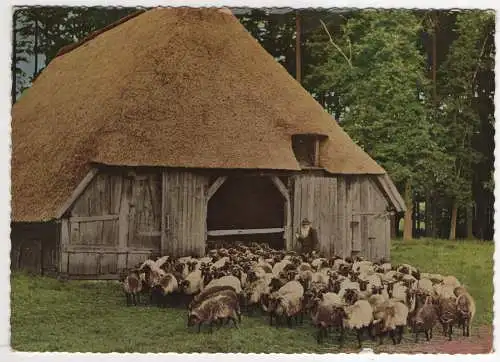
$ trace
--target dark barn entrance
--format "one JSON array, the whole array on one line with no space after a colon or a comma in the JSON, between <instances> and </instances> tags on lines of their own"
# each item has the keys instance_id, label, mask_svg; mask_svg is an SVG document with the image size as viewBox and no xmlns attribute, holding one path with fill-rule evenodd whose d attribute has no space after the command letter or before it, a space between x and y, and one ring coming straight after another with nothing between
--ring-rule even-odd
<instances>
[{"instance_id":1,"label":"dark barn entrance","mask_svg":"<svg viewBox=\"0 0 500 362\"><path fill-rule=\"evenodd\" d=\"M208 202L207 226L208 245L217 245L216 241L267 242L273 248L281 249L285 248L284 236L285 214L285 201L283 196L269 177L255 176L229 176Z\"/></svg>"}]
</instances>

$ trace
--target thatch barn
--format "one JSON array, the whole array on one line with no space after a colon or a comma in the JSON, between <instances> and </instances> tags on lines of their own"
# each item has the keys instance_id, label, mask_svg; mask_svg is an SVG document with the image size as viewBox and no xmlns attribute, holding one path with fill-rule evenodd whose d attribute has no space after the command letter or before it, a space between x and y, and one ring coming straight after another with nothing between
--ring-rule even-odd
<instances>
[{"instance_id":1,"label":"thatch barn","mask_svg":"<svg viewBox=\"0 0 500 362\"><path fill-rule=\"evenodd\" d=\"M358 253L372 259L390 255L389 211L404 211L404 203L385 170L356 145L334 120L246 30L230 12L216 9L160 8L135 14L61 51L14 106L12 112L12 261L14 269L26 266L36 271L61 273L74 278L113 278L122 270L143 260L152 253L175 256L204 254L208 239L267 240L273 247L296 248L295 232L303 218L308 218L318 230L321 252L343 256Z\"/></svg>"}]
</instances>

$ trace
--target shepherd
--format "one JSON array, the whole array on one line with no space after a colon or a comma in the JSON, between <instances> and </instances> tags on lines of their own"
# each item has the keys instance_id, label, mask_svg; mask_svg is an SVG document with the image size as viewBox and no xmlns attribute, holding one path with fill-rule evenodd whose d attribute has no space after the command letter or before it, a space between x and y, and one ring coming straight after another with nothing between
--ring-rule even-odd
<instances>
[{"instance_id":1,"label":"shepherd","mask_svg":"<svg viewBox=\"0 0 500 362\"><path fill-rule=\"evenodd\" d=\"M306 218L302 220L301 225L300 232L296 234L297 240L301 247L301 254L309 254L313 251L318 251L317 248L319 244L317 233L316 229L313 228L311 222Z\"/></svg>"}]
</instances>

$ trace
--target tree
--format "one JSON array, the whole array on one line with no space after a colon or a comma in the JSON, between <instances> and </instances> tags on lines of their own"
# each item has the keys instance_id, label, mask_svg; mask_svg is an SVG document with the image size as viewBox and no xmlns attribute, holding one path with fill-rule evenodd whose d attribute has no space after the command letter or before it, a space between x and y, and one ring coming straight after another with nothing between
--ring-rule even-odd
<instances>
[{"instance_id":1,"label":"tree","mask_svg":"<svg viewBox=\"0 0 500 362\"><path fill-rule=\"evenodd\" d=\"M449 176L447 187L447 194L451 204L450 239L455 239L459 208L468 208L469 220L472 216L470 211L473 206L472 187L474 166L481 162L482 155L474 148L472 143L474 136L480 132L480 117L475 106L479 97L479 75L482 71L493 68L494 56L491 45L488 52L487 43L493 38L494 26L494 14L488 12L474 10L461 12L457 17L456 30L458 37L452 44L448 57L440 69L441 88L441 118L446 130L446 152L453 159L452 170Z\"/></svg>"},{"instance_id":2,"label":"tree","mask_svg":"<svg viewBox=\"0 0 500 362\"><path fill-rule=\"evenodd\" d=\"M327 47L330 56L325 63L315 67L316 76L323 74L324 90L333 86L338 95L342 111L340 118L344 128L356 142L388 171L404 194L406 205L404 239L412 238L412 208L414 191L423 191L427 185L440 181L447 161L443 151L435 140L427 109L429 98L429 85L425 75L425 59L416 47L421 24L418 18L408 10L370 11L361 12L348 19L342 27L341 36L331 40L331 45Z\"/></svg>"}]
</instances>

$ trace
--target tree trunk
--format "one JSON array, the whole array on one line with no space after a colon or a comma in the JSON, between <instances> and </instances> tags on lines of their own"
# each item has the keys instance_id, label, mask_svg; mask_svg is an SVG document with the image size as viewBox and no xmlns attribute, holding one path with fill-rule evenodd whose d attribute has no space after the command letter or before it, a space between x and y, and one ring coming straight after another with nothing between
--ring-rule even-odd
<instances>
[{"instance_id":1,"label":"tree trunk","mask_svg":"<svg viewBox=\"0 0 500 362\"><path fill-rule=\"evenodd\" d=\"M412 237L415 238L419 236L417 236L418 228L418 202L414 201L413 202L412 223Z\"/></svg>"},{"instance_id":2,"label":"tree trunk","mask_svg":"<svg viewBox=\"0 0 500 362\"><path fill-rule=\"evenodd\" d=\"M454 200L453 202L451 212L451 219L450 232L449 239L452 240L456 240L456 231L457 221L458 207L456 202Z\"/></svg>"},{"instance_id":3,"label":"tree trunk","mask_svg":"<svg viewBox=\"0 0 500 362\"><path fill-rule=\"evenodd\" d=\"M431 237L432 233L432 211L431 213L432 208L432 204L430 195L429 192L426 196L425 203L425 236L427 237Z\"/></svg>"},{"instance_id":4,"label":"tree trunk","mask_svg":"<svg viewBox=\"0 0 500 362\"><path fill-rule=\"evenodd\" d=\"M390 237L391 239L395 239L397 236L397 227L396 223L398 219L395 214L391 214L390 217Z\"/></svg>"},{"instance_id":5,"label":"tree trunk","mask_svg":"<svg viewBox=\"0 0 500 362\"><path fill-rule=\"evenodd\" d=\"M405 194L404 198L405 198L406 209L404 217L404 226L403 239L406 240L412 240L412 223L413 205L411 185L410 185L409 181L407 181L405 187Z\"/></svg>"},{"instance_id":6,"label":"tree trunk","mask_svg":"<svg viewBox=\"0 0 500 362\"><path fill-rule=\"evenodd\" d=\"M39 31L38 20L39 19L35 18L34 37L34 46L33 50L34 54L34 71L33 78L36 78L38 73L39 66L38 65L38 52L39 52L38 48L39 36ZM37 11L36 9L33 11Z\"/></svg>"},{"instance_id":7,"label":"tree trunk","mask_svg":"<svg viewBox=\"0 0 500 362\"><path fill-rule=\"evenodd\" d=\"M474 209L472 205L471 205L467 207L467 213L466 217L467 221L467 239L472 240L470 239L474 239L473 228L473 221Z\"/></svg>"},{"instance_id":8,"label":"tree trunk","mask_svg":"<svg viewBox=\"0 0 500 362\"><path fill-rule=\"evenodd\" d=\"M301 83L301 27L300 14L298 9L296 12L296 78L297 82Z\"/></svg>"},{"instance_id":9,"label":"tree trunk","mask_svg":"<svg viewBox=\"0 0 500 362\"><path fill-rule=\"evenodd\" d=\"M12 57L11 62L12 60L11 67L12 78L11 91L11 102L12 106L16 101L17 95L17 88L16 59L16 55L17 49L16 51L17 39L17 28L16 24L17 18L16 12L14 10L13 16L13 20L12 41Z\"/></svg>"}]
</instances>

